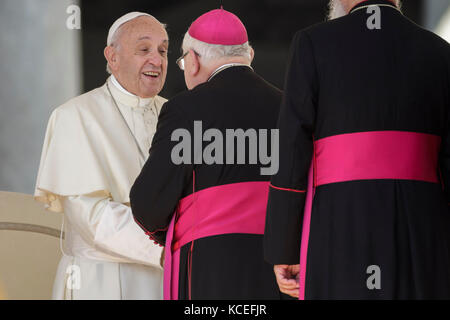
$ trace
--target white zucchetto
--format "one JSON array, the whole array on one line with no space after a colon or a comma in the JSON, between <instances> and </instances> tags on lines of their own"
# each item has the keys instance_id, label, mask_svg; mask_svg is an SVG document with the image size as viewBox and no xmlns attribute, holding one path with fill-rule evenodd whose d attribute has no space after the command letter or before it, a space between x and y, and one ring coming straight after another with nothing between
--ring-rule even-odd
<instances>
[{"instance_id":1,"label":"white zucchetto","mask_svg":"<svg viewBox=\"0 0 450 320\"><path fill-rule=\"evenodd\" d=\"M119 28L125 23L134 19L141 16L148 16L153 18L154 17L149 14L140 12L131 12L124 15L115 21L109 30L107 40L107 45L110 46L112 42L114 35Z\"/></svg>"}]
</instances>

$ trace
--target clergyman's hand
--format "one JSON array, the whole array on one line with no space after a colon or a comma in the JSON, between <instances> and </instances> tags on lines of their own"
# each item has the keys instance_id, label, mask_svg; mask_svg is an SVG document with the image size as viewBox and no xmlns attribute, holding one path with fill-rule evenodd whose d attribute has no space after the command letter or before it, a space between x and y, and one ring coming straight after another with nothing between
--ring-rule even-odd
<instances>
[{"instance_id":1,"label":"clergyman's hand","mask_svg":"<svg viewBox=\"0 0 450 320\"><path fill-rule=\"evenodd\" d=\"M274 270L277 282L281 292L296 298L300 297L299 296L299 275L300 269L299 265L275 265Z\"/></svg>"}]
</instances>

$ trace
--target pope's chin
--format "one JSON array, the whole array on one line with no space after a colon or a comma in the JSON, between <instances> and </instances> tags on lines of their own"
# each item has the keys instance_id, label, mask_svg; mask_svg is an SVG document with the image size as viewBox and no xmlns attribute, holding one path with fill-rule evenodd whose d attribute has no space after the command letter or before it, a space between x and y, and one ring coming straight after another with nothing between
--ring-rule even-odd
<instances>
[{"instance_id":1,"label":"pope's chin","mask_svg":"<svg viewBox=\"0 0 450 320\"><path fill-rule=\"evenodd\" d=\"M157 95L159 92L162 86L162 81L163 75L160 73L142 73L141 76L141 90L144 95L145 93L145 98L153 97Z\"/></svg>"}]
</instances>

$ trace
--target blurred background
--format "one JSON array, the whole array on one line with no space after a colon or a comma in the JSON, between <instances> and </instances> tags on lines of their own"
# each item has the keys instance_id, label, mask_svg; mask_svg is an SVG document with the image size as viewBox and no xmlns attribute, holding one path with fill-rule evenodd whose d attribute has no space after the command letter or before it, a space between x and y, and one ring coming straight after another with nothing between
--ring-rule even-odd
<instances>
[{"instance_id":1,"label":"blurred background","mask_svg":"<svg viewBox=\"0 0 450 320\"><path fill-rule=\"evenodd\" d=\"M47 122L52 110L73 97L103 85L107 77L103 52L109 27L120 16L131 11L141 11L150 13L167 25L170 39L169 68L165 87L160 95L169 99L185 88L183 75L174 62L180 55L181 41L191 22L200 15L221 5L226 9L238 15L247 27L250 41L256 52L253 66L256 72L275 85L282 89L289 46L293 35L298 30L325 20L328 0L191 0L179 1L133 0L121 1L99 0L0 0L0 236L0 297L33 299L50 297L51 285L59 253L57 237L47 238L43 235L34 235L2 230L1 223L5 221L38 224L58 229L60 216L46 216L41 208L36 207L31 196L34 189ZM450 0L403 0L403 13L414 22L440 35L450 41ZM81 20L79 26L74 19L78 14ZM18 289L18 283L28 290ZM40 268L27 268L31 264ZM2 294L2 285L6 293Z\"/></svg>"}]
</instances>

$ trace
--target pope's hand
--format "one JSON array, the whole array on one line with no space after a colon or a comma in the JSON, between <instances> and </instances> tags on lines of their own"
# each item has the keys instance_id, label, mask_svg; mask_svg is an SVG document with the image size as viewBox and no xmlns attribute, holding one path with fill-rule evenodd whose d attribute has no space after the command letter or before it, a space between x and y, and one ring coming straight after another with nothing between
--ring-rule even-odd
<instances>
[{"instance_id":1,"label":"pope's hand","mask_svg":"<svg viewBox=\"0 0 450 320\"><path fill-rule=\"evenodd\" d=\"M296 298L300 297L299 296L299 269L300 271L299 265L275 265L274 270L276 277L277 282L281 292Z\"/></svg>"}]
</instances>

